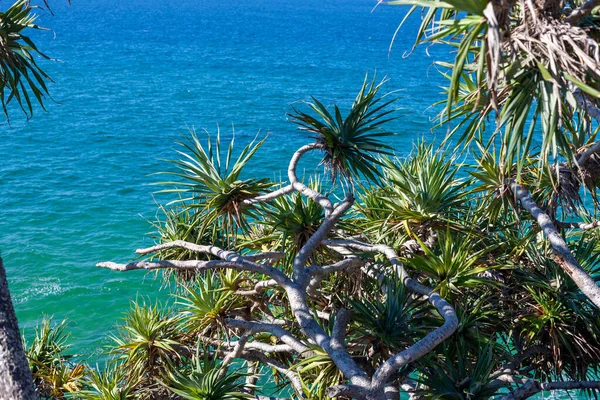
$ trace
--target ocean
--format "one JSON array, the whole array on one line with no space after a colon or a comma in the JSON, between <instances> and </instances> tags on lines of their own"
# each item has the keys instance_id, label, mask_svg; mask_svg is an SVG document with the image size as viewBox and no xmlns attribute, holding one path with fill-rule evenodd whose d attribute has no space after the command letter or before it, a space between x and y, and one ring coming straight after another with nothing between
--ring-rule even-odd
<instances>
[{"instance_id":1,"label":"ocean","mask_svg":"<svg viewBox=\"0 0 600 400\"><path fill-rule=\"evenodd\" d=\"M21 328L28 338L44 314L68 320L74 352L93 363L109 340L107 336L137 295L168 300L168 292L160 290L160 282L142 272L118 273L94 267L98 261L127 261L134 258L134 249L152 244L150 221L155 220L157 204L169 200L156 194L156 172L170 168L164 160L175 157L175 142L192 129L216 132L218 126L226 139L234 128L238 144L268 134L269 138L257 156L252 175L278 179L295 149L310 140L286 120L286 113L299 101L315 96L326 104L350 105L366 74L390 78L384 89L399 92L397 119L387 127L398 134L390 139L400 157L410 152L413 140L434 135L431 129L435 111L429 106L441 97L442 79L429 54L444 56L445 48L418 49L408 58L418 21L413 19L400 32L390 53L389 48L394 32L407 9L376 4L373 0L264 0L242 1L73 0L69 7L66 0L50 0L55 15L40 10L39 24L50 29L32 34L39 48L56 60L39 62L55 81L49 86L54 101L47 101L47 113L38 108L29 122L13 106L10 123L0 123L0 249Z\"/></svg>"}]
</instances>

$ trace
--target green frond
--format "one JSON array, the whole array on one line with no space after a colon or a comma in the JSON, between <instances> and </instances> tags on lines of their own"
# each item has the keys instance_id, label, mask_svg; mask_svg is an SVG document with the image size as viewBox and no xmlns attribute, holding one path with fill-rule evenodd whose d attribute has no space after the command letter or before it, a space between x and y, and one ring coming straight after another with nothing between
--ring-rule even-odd
<instances>
[{"instance_id":1,"label":"green frond","mask_svg":"<svg viewBox=\"0 0 600 400\"><path fill-rule=\"evenodd\" d=\"M215 360L208 357L209 349L203 349L203 358L197 353L192 359L192 366L190 371L181 371L174 369L165 375L162 384L172 392L184 399L191 400L242 400L255 398L246 392L254 387L245 383L246 374L241 373L237 371L225 373Z\"/></svg>"},{"instance_id":2,"label":"green frond","mask_svg":"<svg viewBox=\"0 0 600 400\"><path fill-rule=\"evenodd\" d=\"M175 166L176 171L161 173L173 176L176 180L158 183L170 187L161 191L163 193L177 193L180 197L171 203L191 211L189 225L202 236L216 224L223 228L229 238L234 238L238 230L248 228L247 218L252 215L252 211L243 205L244 200L258 196L274 185L266 179L242 179L240 175L267 138L257 142L253 141L243 147L236 159L233 161L234 139L231 140L225 154L221 151L220 130L214 144L207 131L207 145L202 144L196 134L192 131L188 140L178 143L184 148L178 152L180 159L168 161Z\"/></svg>"},{"instance_id":3,"label":"green frond","mask_svg":"<svg viewBox=\"0 0 600 400\"><path fill-rule=\"evenodd\" d=\"M48 59L46 55L41 52L25 32L31 30L43 29L34 23L37 17L32 11L34 7L26 0L18 0L4 12L0 12L0 101L4 114L8 118L8 104L14 99L27 117L31 117L33 113L33 104L36 100L44 109L44 101L48 93L47 83L51 81L50 77L39 67L36 61L37 56Z\"/></svg>"},{"instance_id":4,"label":"green frond","mask_svg":"<svg viewBox=\"0 0 600 400\"><path fill-rule=\"evenodd\" d=\"M292 121L302 130L313 134L316 142L324 153L321 163L329 170L334 183L339 175L351 181L361 177L374 181L381 175L377 168L381 163L378 156L392 154L392 147L385 143L382 139L393 134L382 127L387 123L395 118L390 115L395 111L388 107L396 101L387 95L379 96L378 92L385 80L376 85L375 80L369 82L366 76L363 84L347 115L343 117L340 108L335 105L332 113L317 99L305 104L311 109L311 113L302 112L295 109L293 113L289 115Z\"/></svg>"}]
</instances>

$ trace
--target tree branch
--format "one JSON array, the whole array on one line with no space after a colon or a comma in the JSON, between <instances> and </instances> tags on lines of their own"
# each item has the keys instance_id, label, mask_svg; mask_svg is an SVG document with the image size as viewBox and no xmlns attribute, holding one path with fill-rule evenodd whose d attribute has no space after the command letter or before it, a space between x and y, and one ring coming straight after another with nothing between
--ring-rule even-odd
<instances>
[{"instance_id":1,"label":"tree branch","mask_svg":"<svg viewBox=\"0 0 600 400\"><path fill-rule=\"evenodd\" d=\"M210 246L200 245L180 240L159 244L148 248L136 250L136 253L144 255L153 253L170 248L183 248L194 252L213 255L224 260L224 261L213 260L209 261L193 260L186 260L182 261L176 260L144 261L121 264L110 262L102 262L95 265L98 267L106 268L118 271L127 271L139 269L145 269L149 270L166 268L181 269L196 269L200 270L224 268L235 269L241 271L245 271L268 275L280 285L290 282L288 277L281 271L268 265L256 263L234 251L224 250L215 246ZM268 254L267 258L272 257L273 253L258 253L259 259L263 254Z\"/></svg>"},{"instance_id":2,"label":"tree branch","mask_svg":"<svg viewBox=\"0 0 600 400\"><path fill-rule=\"evenodd\" d=\"M284 343L297 353L302 354L310 351L309 347L304 344L294 337L290 332L278 325L257 322L253 322L234 319L227 319L226 321L228 326L245 329L252 333L265 332L270 333L279 338Z\"/></svg>"},{"instance_id":3,"label":"tree branch","mask_svg":"<svg viewBox=\"0 0 600 400\"><path fill-rule=\"evenodd\" d=\"M556 225L560 228L565 228L567 229L572 228L576 228L584 230L591 230L600 227L600 220L598 221L594 221L589 223L579 222L566 222L556 221Z\"/></svg>"},{"instance_id":4,"label":"tree branch","mask_svg":"<svg viewBox=\"0 0 600 400\"><path fill-rule=\"evenodd\" d=\"M267 202L274 199L285 195L293 192L294 190L293 185L288 185L269 193L249 199L244 200L241 204L245 206L250 206L259 203Z\"/></svg>"},{"instance_id":5,"label":"tree branch","mask_svg":"<svg viewBox=\"0 0 600 400\"><path fill-rule=\"evenodd\" d=\"M353 204L354 202L354 198L352 194L348 194L344 201L335 207L332 213L325 218L321 225L305 244L299 251L294 260L294 281L300 285L306 287L308 284L309 275L305 269L306 264L308 259L313 252L321 243L338 221Z\"/></svg>"},{"instance_id":6,"label":"tree branch","mask_svg":"<svg viewBox=\"0 0 600 400\"><path fill-rule=\"evenodd\" d=\"M567 244L557 230L549 216L542 211L534 201L525 187L516 183L511 180L510 185L511 189L517 198L521 201L521 205L530 213L537 222L544 234L548 239L556 254L562 259L561 266L567 273L586 296L598 307L600 307L600 287L596 284L594 280L580 265L571 252Z\"/></svg>"},{"instance_id":7,"label":"tree branch","mask_svg":"<svg viewBox=\"0 0 600 400\"><path fill-rule=\"evenodd\" d=\"M307 288L307 293L311 296L316 296L322 281L329 275L336 272L340 272L356 268L362 267L365 263L358 258L354 257L352 258L348 258L331 265L321 267L319 266L312 266L307 268L306 271L311 276L310 282Z\"/></svg>"},{"instance_id":8,"label":"tree branch","mask_svg":"<svg viewBox=\"0 0 600 400\"><path fill-rule=\"evenodd\" d=\"M331 347L336 350L341 349L345 349L345 339L347 327L350 321L350 314L343 308L338 311L335 319L333 329L331 343Z\"/></svg>"},{"instance_id":9,"label":"tree branch","mask_svg":"<svg viewBox=\"0 0 600 400\"><path fill-rule=\"evenodd\" d=\"M372 245L350 240L328 240L323 242L325 245L341 246L367 252L378 252L384 254L391 263L402 282L409 290L426 296L431 304L435 307L445 320L443 325L431 332L422 339L407 349L393 356L380 365L373 376L371 386L372 391L381 390L396 371L404 366L430 352L453 333L458 328L458 319L452 306L437 293L413 280L409 276L400 262L396 253L391 247L384 245Z\"/></svg>"},{"instance_id":10,"label":"tree branch","mask_svg":"<svg viewBox=\"0 0 600 400\"><path fill-rule=\"evenodd\" d=\"M288 178L294 189L317 203L324 208L326 216L330 214L333 210L333 205L330 199L315 190L308 187L298 180L296 170L298 164L301 157L306 153L313 150L318 150L321 148L317 143L314 143L303 146L295 152L290 161L288 168Z\"/></svg>"},{"instance_id":11,"label":"tree branch","mask_svg":"<svg viewBox=\"0 0 600 400\"><path fill-rule=\"evenodd\" d=\"M240 271L245 271L268 275L276 281L281 284L285 283L288 279L282 272L272 267L264 265L251 263L241 263L228 261L214 260L207 261L201 260L161 260L157 261L145 261L133 262L122 264L111 262L101 262L96 264L97 267L110 269L115 271L124 272L134 270L178 269L183 270L193 269L198 271L220 269L232 269Z\"/></svg>"}]
</instances>

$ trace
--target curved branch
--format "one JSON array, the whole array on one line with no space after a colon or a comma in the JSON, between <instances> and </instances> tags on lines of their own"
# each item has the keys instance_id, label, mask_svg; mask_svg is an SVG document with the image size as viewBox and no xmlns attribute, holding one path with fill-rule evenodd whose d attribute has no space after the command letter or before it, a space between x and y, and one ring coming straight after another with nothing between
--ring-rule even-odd
<instances>
[{"instance_id":1,"label":"curved branch","mask_svg":"<svg viewBox=\"0 0 600 400\"><path fill-rule=\"evenodd\" d=\"M566 222L556 221L556 225L560 228L567 228L565 229L575 228L585 230L591 230L600 227L600 220L598 221L594 221L589 223L579 222Z\"/></svg>"},{"instance_id":2,"label":"curved branch","mask_svg":"<svg viewBox=\"0 0 600 400\"><path fill-rule=\"evenodd\" d=\"M317 150L322 147L316 143L312 143L301 147L295 152L290 161L288 168L288 178L291 183L291 185L294 189L317 203L324 208L326 216L332 212L334 207L330 199L315 190L310 188L298 180L296 170L298 164L301 157L306 153L313 150Z\"/></svg>"},{"instance_id":3,"label":"curved branch","mask_svg":"<svg viewBox=\"0 0 600 400\"><path fill-rule=\"evenodd\" d=\"M309 276L305 269L308 259L313 252L321 243L338 221L353 204L354 202L354 198L352 194L348 194L344 201L336 206L332 213L325 218L321 225L305 244L299 251L294 260L294 279L300 286L304 286L308 285L308 280Z\"/></svg>"},{"instance_id":4,"label":"curved branch","mask_svg":"<svg viewBox=\"0 0 600 400\"><path fill-rule=\"evenodd\" d=\"M306 272L311 276L309 285L307 287L307 291L310 296L316 296L319 288L322 282L328 275L339 272L361 267L365 264L363 261L355 257L342 260L334 264L322 267L318 266L313 266L306 268Z\"/></svg>"},{"instance_id":5,"label":"curved branch","mask_svg":"<svg viewBox=\"0 0 600 400\"><path fill-rule=\"evenodd\" d=\"M192 269L200 271L224 268L250 272L268 275L280 284L284 284L288 279L282 272L272 267L264 265L251 263L242 263L229 261L215 260L206 261L202 260L161 260L157 261L145 261L133 262L122 264L111 262L100 262L95 265L100 268L105 268L116 271L123 272L134 270L178 269L183 270L187 270Z\"/></svg>"},{"instance_id":6,"label":"curved branch","mask_svg":"<svg viewBox=\"0 0 600 400\"><path fill-rule=\"evenodd\" d=\"M229 326L248 330L252 333L265 332L270 333L279 338L284 343L299 354L302 354L310 351L309 347L305 345L296 338L288 331L280 326L276 325L257 322L252 322L233 319L229 319L226 321Z\"/></svg>"},{"instance_id":7,"label":"curved branch","mask_svg":"<svg viewBox=\"0 0 600 400\"><path fill-rule=\"evenodd\" d=\"M257 361L269 366L281 373L289 379L297 395L302 399L303 393L303 387L302 382L298 374L285 366L285 365L279 362L268 357L264 354L256 351L250 352L244 352L240 357L249 361Z\"/></svg>"},{"instance_id":8,"label":"curved branch","mask_svg":"<svg viewBox=\"0 0 600 400\"><path fill-rule=\"evenodd\" d=\"M544 234L548 239L555 252L562 260L559 264L572 279L584 294L598 307L600 307L600 287L596 284L594 280L581 266L571 252L567 244L557 230L549 216L543 212L531 197L527 189L523 186L512 181L510 184L511 189L517 198L521 201L521 205L530 213L537 222Z\"/></svg>"},{"instance_id":9,"label":"curved branch","mask_svg":"<svg viewBox=\"0 0 600 400\"><path fill-rule=\"evenodd\" d=\"M331 347L335 349L345 349L345 340L346 332L348 325L350 321L350 315L348 311L343 308L338 311L335 319L333 329L331 343Z\"/></svg>"},{"instance_id":10,"label":"curved branch","mask_svg":"<svg viewBox=\"0 0 600 400\"><path fill-rule=\"evenodd\" d=\"M281 285L290 282L288 277L281 271L268 265L256 263L251 260L257 258L269 258L278 257L278 252L259 253L248 256L243 256L236 252L228 250L224 250L216 246L200 245L180 240L163 243L147 248L141 249L137 249L135 253L144 255L158 252L165 249L174 248L183 248L197 253L210 254L232 264L224 264L221 268L210 261L205 262L197 260L177 261L179 260L163 260L152 262L134 262L126 264L118 264L110 262L97 263L97 267L107 268L119 271L126 271L134 269L157 269L164 268L187 269L204 269L227 268L259 273L267 275Z\"/></svg>"},{"instance_id":11,"label":"curved branch","mask_svg":"<svg viewBox=\"0 0 600 400\"><path fill-rule=\"evenodd\" d=\"M274 191L257 197L244 200L241 204L245 206L250 206L255 204L269 201L287 194L291 193L295 190L292 185L288 185Z\"/></svg>"},{"instance_id":12,"label":"curved branch","mask_svg":"<svg viewBox=\"0 0 600 400\"><path fill-rule=\"evenodd\" d=\"M437 293L414 280L407 274L396 253L391 247L384 245L372 245L349 240L327 240L323 244L335 246L341 246L367 252L378 252L384 254L391 263L402 282L409 290L428 297L429 302L435 307L445 320L443 325L431 332L422 339L407 349L393 356L380 365L373 376L370 390L376 391L382 389L394 373L402 367L432 351L438 345L454 333L458 326L458 319L452 306Z\"/></svg>"}]
</instances>

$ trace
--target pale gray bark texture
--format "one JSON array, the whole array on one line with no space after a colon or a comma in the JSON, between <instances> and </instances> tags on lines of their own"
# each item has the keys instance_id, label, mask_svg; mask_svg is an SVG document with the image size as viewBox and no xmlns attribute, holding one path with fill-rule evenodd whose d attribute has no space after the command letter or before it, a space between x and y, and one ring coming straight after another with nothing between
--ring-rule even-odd
<instances>
[{"instance_id":1,"label":"pale gray bark texture","mask_svg":"<svg viewBox=\"0 0 600 400\"><path fill-rule=\"evenodd\" d=\"M580 265L571 252L568 246L556 228L551 219L547 214L543 212L531 197L528 191L524 186L511 182L511 188L516 197L521 201L521 205L530 213L537 222L545 236L547 237L555 252L561 259L560 265L576 284L580 289L596 306L600 308L600 288L593 279Z\"/></svg>"},{"instance_id":2,"label":"pale gray bark texture","mask_svg":"<svg viewBox=\"0 0 600 400\"><path fill-rule=\"evenodd\" d=\"M31 400L38 399L33 383L31 371L30 371L22 343L17 320L9 292L8 284L2 260L0 258L0 399L5 400Z\"/></svg>"}]
</instances>

